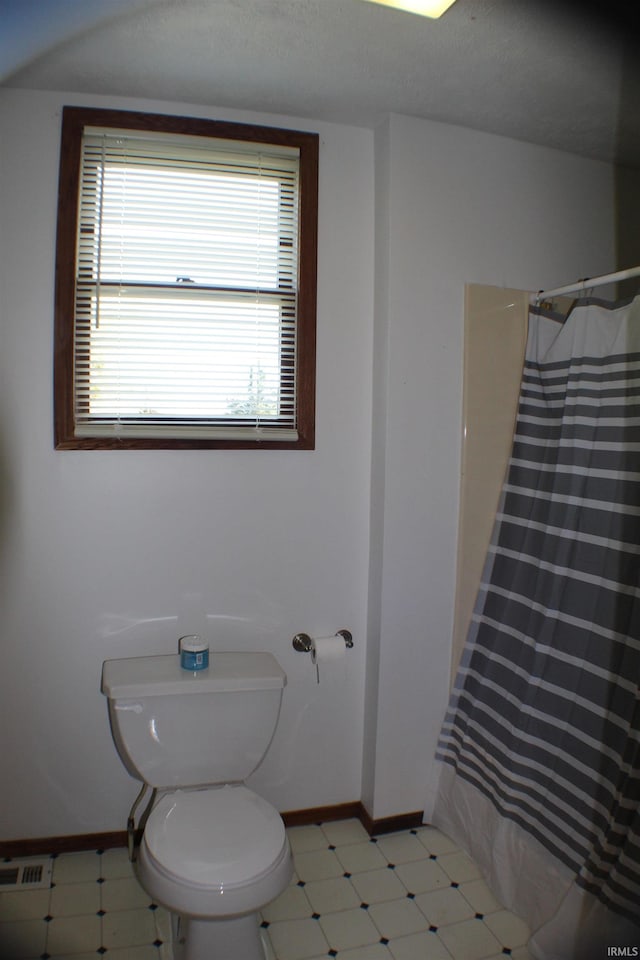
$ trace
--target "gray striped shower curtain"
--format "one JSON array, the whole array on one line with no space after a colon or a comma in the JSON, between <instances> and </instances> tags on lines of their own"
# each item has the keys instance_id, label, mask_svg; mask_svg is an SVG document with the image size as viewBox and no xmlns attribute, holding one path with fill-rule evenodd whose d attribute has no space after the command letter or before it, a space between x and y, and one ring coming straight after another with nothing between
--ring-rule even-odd
<instances>
[{"instance_id":1,"label":"gray striped shower curtain","mask_svg":"<svg viewBox=\"0 0 640 960\"><path fill-rule=\"evenodd\" d=\"M593 300L577 301L567 318L532 307L513 448L474 614L437 750L436 775L427 800L424 818L444 830L468 851L503 904L521 916L533 931L528 951L539 960L597 960L614 955L640 956L640 297L629 303L612 305Z\"/></svg>"}]
</instances>

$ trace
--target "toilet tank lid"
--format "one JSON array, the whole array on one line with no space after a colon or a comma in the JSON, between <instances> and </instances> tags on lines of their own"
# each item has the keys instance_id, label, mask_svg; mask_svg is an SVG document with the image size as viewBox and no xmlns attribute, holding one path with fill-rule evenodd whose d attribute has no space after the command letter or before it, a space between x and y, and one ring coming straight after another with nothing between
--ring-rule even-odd
<instances>
[{"instance_id":1,"label":"toilet tank lid","mask_svg":"<svg viewBox=\"0 0 640 960\"><path fill-rule=\"evenodd\" d=\"M274 657L267 652L215 652L210 655L208 668L195 672L187 671L181 668L179 655L166 655L108 660L103 663L101 691L110 699L121 699L174 694L242 691L280 689L286 685L286 675Z\"/></svg>"}]
</instances>

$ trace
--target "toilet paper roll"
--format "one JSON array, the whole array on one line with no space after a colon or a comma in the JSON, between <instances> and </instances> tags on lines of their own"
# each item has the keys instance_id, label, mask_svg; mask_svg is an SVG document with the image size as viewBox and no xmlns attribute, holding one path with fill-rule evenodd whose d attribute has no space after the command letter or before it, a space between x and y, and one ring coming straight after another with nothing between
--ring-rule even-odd
<instances>
[{"instance_id":1,"label":"toilet paper roll","mask_svg":"<svg viewBox=\"0 0 640 960\"><path fill-rule=\"evenodd\" d=\"M332 636L312 639L311 646L311 659L314 664L321 664L325 662L329 662L344 659L346 651L345 639L341 636Z\"/></svg>"},{"instance_id":2,"label":"toilet paper roll","mask_svg":"<svg viewBox=\"0 0 640 960\"><path fill-rule=\"evenodd\" d=\"M344 673L344 663L339 662L345 660L346 648L343 636L332 636L312 639L311 644L311 658L316 670L316 682L320 684L320 669L322 665L323 677L331 681L342 677Z\"/></svg>"}]
</instances>

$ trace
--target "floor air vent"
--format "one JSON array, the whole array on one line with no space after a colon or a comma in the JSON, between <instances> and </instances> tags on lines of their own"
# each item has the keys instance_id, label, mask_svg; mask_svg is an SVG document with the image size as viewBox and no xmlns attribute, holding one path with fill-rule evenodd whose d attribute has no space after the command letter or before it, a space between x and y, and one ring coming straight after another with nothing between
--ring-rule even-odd
<instances>
[{"instance_id":1,"label":"floor air vent","mask_svg":"<svg viewBox=\"0 0 640 960\"><path fill-rule=\"evenodd\" d=\"M0 863L0 889L25 890L31 889L48 888L51 882L52 862L49 858L38 859L30 858L16 859Z\"/></svg>"}]
</instances>

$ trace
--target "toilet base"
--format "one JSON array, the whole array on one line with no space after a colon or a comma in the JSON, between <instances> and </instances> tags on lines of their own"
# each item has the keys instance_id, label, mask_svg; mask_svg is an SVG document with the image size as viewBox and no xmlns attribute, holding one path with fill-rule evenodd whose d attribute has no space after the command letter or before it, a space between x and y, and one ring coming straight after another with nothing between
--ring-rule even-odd
<instances>
[{"instance_id":1,"label":"toilet base","mask_svg":"<svg viewBox=\"0 0 640 960\"><path fill-rule=\"evenodd\" d=\"M172 916L173 942L173 960L267 960L267 953L256 913L235 918L222 920L205 920L189 917L180 917Z\"/></svg>"}]
</instances>

